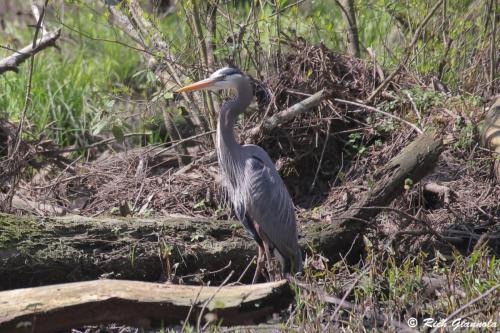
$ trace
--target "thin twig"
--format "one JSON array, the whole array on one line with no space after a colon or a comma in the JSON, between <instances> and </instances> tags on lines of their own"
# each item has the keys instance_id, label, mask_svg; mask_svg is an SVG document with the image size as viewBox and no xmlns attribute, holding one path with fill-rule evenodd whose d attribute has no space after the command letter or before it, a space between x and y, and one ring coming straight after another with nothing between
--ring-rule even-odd
<instances>
[{"instance_id":1,"label":"thin twig","mask_svg":"<svg viewBox=\"0 0 500 333\"><path fill-rule=\"evenodd\" d=\"M40 25L43 36L49 32L45 29L45 26L43 20L40 20L40 19L42 15L37 5L35 0L32 0L31 3L31 7L32 13L34 17L37 22L40 21L41 23Z\"/></svg>"},{"instance_id":2,"label":"thin twig","mask_svg":"<svg viewBox=\"0 0 500 333\"><path fill-rule=\"evenodd\" d=\"M224 328L220 328L220 332L226 333L233 332L275 332L273 331L280 332L301 332L299 330L287 327L287 328L282 324L258 324L260 325L238 326L228 327Z\"/></svg>"},{"instance_id":3,"label":"thin twig","mask_svg":"<svg viewBox=\"0 0 500 333\"><path fill-rule=\"evenodd\" d=\"M380 314L374 311L370 311L368 312L360 307L347 301L328 294L322 289L313 287L313 286L294 280L294 281L298 286L316 294L321 300L327 303L333 304L343 309L351 310L356 312L361 315L373 318L378 321L385 323L387 322L394 327L398 329L398 332L404 332L419 333L415 330L403 323L398 321L386 318L383 314Z\"/></svg>"},{"instance_id":4,"label":"thin twig","mask_svg":"<svg viewBox=\"0 0 500 333\"><path fill-rule=\"evenodd\" d=\"M366 270L363 270L356 278L355 280L346 291L344 294L343 298L342 296L341 302L347 301L346 300L348 296L366 272ZM331 323L334 319L336 315L341 308L341 307L342 306L338 305L333 313L330 318L330 321Z\"/></svg>"},{"instance_id":5,"label":"thin twig","mask_svg":"<svg viewBox=\"0 0 500 333\"><path fill-rule=\"evenodd\" d=\"M195 299L191 305L187 315L184 321L183 325L181 329L181 332L185 332L186 325L187 325L192 312L198 301L200 295L203 289L203 286L201 286L199 291Z\"/></svg>"},{"instance_id":6,"label":"thin twig","mask_svg":"<svg viewBox=\"0 0 500 333\"><path fill-rule=\"evenodd\" d=\"M34 58L36 53L31 53L30 58L30 65L29 70L28 81L26 89L24 105L21 115L21 119L18 126L14 140L15 144L11 153L9 153L9 158L17 164L21 157L16 156L18 152L22 139L22 134L27 111L31 103L31 97L32 83L34 68ZM39 31L41 30L42 22L44 18L45 10L49 0L45 0L40 16L37 23L32 43L32 49L34 50L37 45ZM7 196L7 202L6 207L9 211L12 207L12 203L19 180L19 175L13 177L12 183Z\"/></svg>"},{"instance_id":7,"label":"thin twig","mask_svg":"<svg viewBox=\"0 0 500 333\"><path fill-rule=\"evenodd\" d=\"M180 277L181 280L193 277L205 276L210 275L214 275L222 272L231 267L232 263L230 260L229 263L225 266L221 268L214 271L212 271L197 273L186 275Z\"/></svg>"},{"instance_id":8,"label":"thin twig","mask_svg":"<svg viewBox=\"0 0 500 333\"><path fill-rule=\"evenodd\" d=\"M42 151L40 153L44 154L45 153L64 153L73 152L81 150L86 150L97 147L103 145L109 144L114 142L118 140L115 138L107 138L89 145L78 147L72 147L59 149L55 149ZM126 133L128 134L124 134L123 138L127 138L135 136L143 136L152 135L149 133Z\"/></svg>"},{"instance_id":9,"label":"thin twig","mask_svg":"<svg viewBox=\"0 0 500 333\"><path fill-rule=\"evenodd\" d=\"M326 137L325 139L320 157L313 181L310 187L310 191L312 191L314 188L316 184L317 178L321 168L322 163L326 149L329 140L330 134L330 130L331 124L328 120Z\"/></svg>"},{"instance_id":10,"label":"thin twig","mask_svg":"<svg viewBox=\"0 0 500 333\"><path fill-rule=\"evenodd\" d=\"M26 116L27 111L31 103L31 98L32 82L34 67L34 57L36 53L30 53L30 63L29 74L26 93L24 106L22 112L21 119L16 135L16 144L12 154L16 154L20 144L21 140L21 135L23 128ZM48 3L48 0L45 0L42 10L38 19L32 43L32 47L33 51L36 48L38 39L38 35L41 29L46 7Z\"/></svg>"},{"instance_id":11,"label":"thin twig","mask_svg":"<svg viewBox=\"0 0 500 333\"><path fill-rule=\"evenodd\" d=\"M408 98L411 104L414 111L415 111L420 129L424 128L423 127L422 118L418 109L418 108L411 95L408 91L405 90L404 92Z\"/></svg>"},{"instance_id":12,"label":"thin twig","mask_svg":"<svg viewBox=\"0 0 500 333\"><path fill-rule=\"evenodd\" d=\"M334 101L338 102L352 105L364 108L371 111L380 113L384 115L402 122L413 128L419 135L424 133L423 132L423 131L413 124L399 117L371 106L351 101L340 99L335 98Z\"/></svg>"},{"instance_id":13,"label":"thin twig","mask_svg":"<svg viewBox=\"0 0 500 333\"><path fill-rule=\"evenodd\" d=\"M201 320L203 316L203 314L205 310L208 305L222 288L223 288L232 276L234 273L234 271L231 271L222 283L213 294L213 295L206 300L200 312L197 323L197 327L198 331L202 331L200 330L201 326Z\"/></svg>"},{"instance_id":14,"label":"thin twig","mask_svg":"<svg viewBox=\"0 0 500 333\"><path fill-rule=\"evenodd\" d=\"M186 142L197 138L215 133L215 130L211 130L213 131L209 131L194 135L190 137L180 140L165 148L160 150L161 151L156 152L154 156L152 157L155 157L159 155L176 147L177 146Z\"/></svg>"},{"instance_id":15,"label":"thin twig","mask_svg":"<svg viewBox=\"0 0 500 333\"><path fill-rule=\"evenodd\" d=\"M256 259L256 256L253 256L244 270L241 274L237 281L236 282L236 283L240 283L242 279L245 275L246 273L252 265L254 260Z\"/></svg>"},{"instance_id":16,"label":"thin twig","mask_svg":"<svg viewBox=\"0 0 500 333\"><path fill-rule=\"evenodd\" d=\"M477 302L486 297L500 287L500 284L498 284L488 289L488 290L477 297L473 299L459 308L453 312L443 320L442 321L442 322L446 322L454 317L465 309ZM440 327L436 327L429 333L433 333L440 329Z\"/></svg>"}]
</instances>

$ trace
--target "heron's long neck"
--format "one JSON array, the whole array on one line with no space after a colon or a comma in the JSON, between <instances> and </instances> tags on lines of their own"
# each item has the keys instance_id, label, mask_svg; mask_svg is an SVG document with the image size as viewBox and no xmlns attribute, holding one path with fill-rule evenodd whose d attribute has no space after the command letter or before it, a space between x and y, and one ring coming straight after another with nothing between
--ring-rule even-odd
<instances>
[{"instance_id":1,"label":"heron's long neck","mask_svg":"<svg viewBox=\"0 0 500 333\"><path fill-rule=\"evenodd\" d=\"M232 155L238 153L241 147L236 141L234 133L234 128L235 122L239 114L243 113L244 111L249 105L253 97L250 83L246 80L244 80L236 88L237 93L235 97L223 104L220 111L217 132L217 143L219 151L219 154L228 154Z\"/></svg>"}]
</instances>

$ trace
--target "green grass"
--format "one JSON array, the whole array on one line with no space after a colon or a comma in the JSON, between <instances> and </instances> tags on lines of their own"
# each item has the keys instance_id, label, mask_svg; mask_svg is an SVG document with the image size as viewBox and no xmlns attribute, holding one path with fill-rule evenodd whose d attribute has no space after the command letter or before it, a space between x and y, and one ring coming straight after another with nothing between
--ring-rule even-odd
<instances>
[{"instance_id":1,"label":"green grass","mask_svg":"<svg viewBox=\"0 0 500 333\"><path fill-rule=\"evenodd\" d=\"M146 75L133 75L145 68L140 62L141 55L138 51L105 40L118 40L134 45L120 30L109 24L107 12L103 7L91 6L84 1L69 1L63 17L57 18L64 23L63 37L59 43L61 50L49 49L37 55L33 79L32 102L27 115L35 133L41 133L56 140L62 145L85 144L89 137L116 126L117 110L113 106L114 96L138 91L147 98L144 87L157 89L155 80L145 79ZM309 43L324 42L326 46L344 53L346 49L346 25L339 7L334 0L315 1L283 10L295 1L282 0L275 3L256 1L256 15L251 18L241 46L228 39L239 31L239 25L245 22L250 9L249 2L222 2L219 7L226 15L217 15L216 56L223 66L226 57L235 59L237 65L254 74L256 67L271 62L270 55L277 50L277 41L283 38L278 29L291 38L300 36ZM419 0L396 2L389 0L356 0L360 45L374 49L379 62L389 70L396 64L422 17L432 6L431 2ZM482 14L487 4L486 0L469 8L470 1L447 3L449 34L454 43L447 57L443 81L458 90L464 81L474 88L472 75L481 76L480 69L471 60L487 46L488 36L484 27L487 15ZM148 15L159 27L171 50L181 62L196 68L200 67L198 45L186 18L192 11L192 1L180 1L176 13L161 21ZM443 22L439 10L424 30L416 52L407 67L423 74L436 74L445 52L442 33ZM0 112L17 121L24 106L28 65L24 63L19 74L9 73L0 76ZM31 42L33 30L24 24L7 24L7 42L18 39L18 48ZM206 23L204 15L200 26L206 31ZM60 23L53 19L48 26L55 27ZM0 50L0 56L8 55L8 51ZM256 37L261 49L254 47ZM276 15L276 9L281 9L280 14Z\"/></svg>"},{"instance_id":2,"label":"green grass","mask_svg":"<svg viewBox=\"0 0 500 333\"><path fill-rule=\"evenodd\" d=\"M123 85L135 72L139 65L140 56L138 52L114 43L91 40L67 29L63 29L63 36L58 43L60 51L54 48L45 50L36 56L32 82L32 101L26 117L36 133L41 133L55 139L60 145L84 144L89 136L97 134L106 127L112 112L112 98L115 93L126 90ZM20 73L10 72L0 76L0 111L7 114L12 121L19 120L25 101L25 96L28 77L29 61L20 66ZM65 24L79 30L92 37L110 39L122 38L122 33L115 31L103 18L91 12L80 9L92 25L80 23L73 17L79 17L73 12L66 12ZM28 29L20 23L8 32L17 38L23 46L32 41L32 29Z\"/></svg>"},{"instance_id":3,"label":"green grass","mask_svg":"<svg viewBox=\"0 0 500 333\"><path fill-rule=\"evenodd\" d=\"M431 260L428 253L422 252L399 259L390 251L370 250L363 263L356 266L348 266L339 261L329 268L327 262L322 262L326 269L320 270L309 267L306 271L306 278L319 288L324 289L331 295L342 298L349 287L354 286L346 299L369 312L375 310L389 318L405 324L411 316L417 318L421 330L425 318L432 318L437 321L446 319L456 310L470 302L498 284L500 277L500 266L498 260L485 248L474 251L469 257L456 253L447 258L437 251ZM364 319L360 313L340 310L332 323L331 316L336 306L320 299L314 293L301 289L297 302L297 308L289 323L289 328L299 327L305 331L320 331L329 321L331 330L369 331L369 327L382 331L394 332L399 331L390 325L378 326L372 321ZM498 298L498 288L497 291L467 306L449 321L450 328L453 319L461 318L469 322L497 322ZM433 291L425 287L429 277L441 282L441 287ZM314 260L322 260L319 256Z\"/></svg>"},{"instance_id":4,"label":"green grass","mask_svg":"<svg viewBox=\"0 0 500 333\"><path fill-rule=\"evenodd\" d=\"M312 256L300 280L310 286L305 288L297 285L292 285L295 295L295 306L282 314L281 318L273 318L275 323L261 326L262 331L270 327L278 332L400 332L398 328L389 323L389 319L406 325L411 317L417 319L418 325L414 328L420 331L430 330L424 324L431 319L437 322L447 320L448 331L452 330L454 325L472 323L489 323L498 325L498 300L499 290L486 294L491 289L497 287L500 279L500 266L497 258L484 247L467 256L455 253L451 256L445 256L436 251L432 257L425 252L399 257L390 250L368 248L368 255L357 265L348 265L341 261L331 264L319 255ZM337 305L329 302L325 295L343 298L358 307L358 312L342 308L337 310ZM208 332L220 332L223 322L207 328ZM386 320L376 321L369 317L374 311ZM196 327L188 326L184 332L197 332ZM428 287L430 277L437 288ZM235 332L249 332L252 326L248 327ZM497 331L493 327L479 331L492 332ZM453 315L458 309L462 310ZM259 326L253 328L259 330Z\"/></svg>"}]
</instances>

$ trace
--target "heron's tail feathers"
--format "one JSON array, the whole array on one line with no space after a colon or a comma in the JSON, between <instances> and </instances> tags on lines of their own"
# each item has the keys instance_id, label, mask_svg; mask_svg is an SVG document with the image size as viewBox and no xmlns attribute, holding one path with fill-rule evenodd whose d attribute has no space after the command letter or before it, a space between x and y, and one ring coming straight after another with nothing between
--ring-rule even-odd
<instances>
[{"instance_id":1,"label":"heron's tail feathers","mask_svg":"<svg viewBox=\"0 0 500 333\"><path fill-rule=\"evenodd\" d=\"M298 273L302 271L303 267L303 262L302 255L301 251L299 247L297 247L295 256L293 258L293 264L291 268L291 272L294 273Z\"/></svg>"},{"instance_id":2,"label":"heron's tail feathers","mask_svg":"<svg viewBox=\"0 0 500 333\"><path fill-rule=\"evenodd\" d=\"M299 247L296 247L295 253L285 256L275 248L275 256L279 259L282 269L283 273L287 274L288 272L293 274L301 272L303 268L303 264L301 251Z\"/></svg>"}]
</instances>

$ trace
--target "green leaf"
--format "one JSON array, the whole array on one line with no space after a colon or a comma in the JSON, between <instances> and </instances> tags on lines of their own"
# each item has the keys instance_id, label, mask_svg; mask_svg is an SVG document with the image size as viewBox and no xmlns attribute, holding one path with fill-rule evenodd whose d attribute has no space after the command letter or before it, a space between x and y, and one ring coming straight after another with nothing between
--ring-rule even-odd
<instances>
[{"instance_id":1,"label":"green leaf","mask_svg":"<svg viewBox=\"0 0 500 333\"><path fill-rule=\"evenodd\" d=\"M414 184L412 179L408 178L406 178L404 182L404 189L407 190L411 189L413 187L413 183Z\"/></svg>"},{"instance_id":2,"label":"green leaf","mask_svg":"<svg viewBox=\"0 0 500 333\"><path fill-rule=\"evenodd\" d=\"M164 95L164 99L167 100L169 100L173 98L174 96L173 92L166 92Z\"/></svg>"},{"instance_id":3,"label":"green leaf","mask_svg":"<svg viewBox=\"0 0 500 333\"><path fill-rule=\"evenodd\" d=\"M104 128L108 126L108 121L104 119L102 120L101 120L96 124L92 130L92 135L95 136L101 133L101 132Z\"/></svg>"},{"instance_id":4,"label":"green leaf","mask_svg":"<svg viewBox=\"0 0 500 333\"><path fill-rule=\"evenodd\" d=\"M118 141L116 142L122 143L124 139L124 134L123 129L121 126L117 125L113 125L112 129L112 133L115 138Z\"/></svg>"},{"instance_id":5,"label":"green leaf","mask_svg":"<svg viewBox=\"0 0 500 333\"><path fill-rule=\"evenodd\" d=\"M204 199L199 202L195 204L193 208L195 209L204 208L206 207L206 202Z\"/></svg>"}]
</instances>

